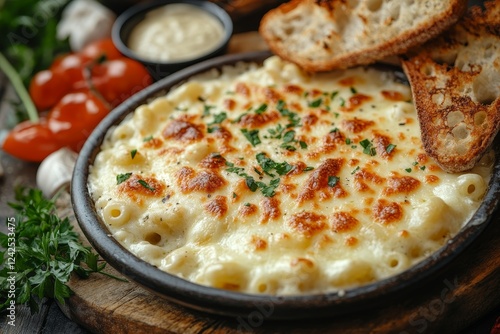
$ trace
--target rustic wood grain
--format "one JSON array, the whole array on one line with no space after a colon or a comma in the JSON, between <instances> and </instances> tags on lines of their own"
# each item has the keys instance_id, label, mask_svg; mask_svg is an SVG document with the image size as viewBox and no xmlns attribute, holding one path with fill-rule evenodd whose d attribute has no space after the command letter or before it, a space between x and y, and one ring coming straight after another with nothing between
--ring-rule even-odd
<instances>
[{"instance_id":1,"label":"rustic wood grain","mask_svg":"<svg viewBox=\"0 0 500 334\"><path fill-rule=\"evenodd\" d=\"M500 227L500 212L497 210L492 221L483 233L444 271L408 293L389 301L384 307L369 310L350 316L334 317L330 319L291 321L266 321L266 310L256 310L245 317L232 318L212 315L188 309L165 300L146 290L132 282L121 282L102 275L93 275L88 279L71 278L70 285L75 294L61 308L68 317L95 333L249 333L289 333L293 334L306 333L392 333L456 333L465 329L482 316L493 310L500 305ZM113 274L120 275L109 266L108 271Z\"/></svg>"}]
</instances>

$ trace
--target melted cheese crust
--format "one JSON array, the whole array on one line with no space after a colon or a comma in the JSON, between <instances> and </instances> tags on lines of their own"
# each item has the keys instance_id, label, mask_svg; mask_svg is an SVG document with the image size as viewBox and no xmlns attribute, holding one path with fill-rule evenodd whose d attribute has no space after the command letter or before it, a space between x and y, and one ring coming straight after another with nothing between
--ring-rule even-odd
<instances>
[{"instance_id":1,"label":"melted cheese crust","mask_svg":"<svg viewBox=\"0 0 500 334\"><path fill-rule=\"evenodd\" d=\"M199 284L242 292L286 295L327 292L356 287L400 273L434 252L455 235L478 207L487 188L493 158L489 154L471 172L447 175L423 151L409 87L397 81L390 73L364 68L311 75L276 57L271 57L261 66L243 63L198 76L172 90L166 95L138 108L131 116L109 133L91 169L89 187L99 213L117 240L139 257L163 270Z\"/></svg>"}]
</instances>

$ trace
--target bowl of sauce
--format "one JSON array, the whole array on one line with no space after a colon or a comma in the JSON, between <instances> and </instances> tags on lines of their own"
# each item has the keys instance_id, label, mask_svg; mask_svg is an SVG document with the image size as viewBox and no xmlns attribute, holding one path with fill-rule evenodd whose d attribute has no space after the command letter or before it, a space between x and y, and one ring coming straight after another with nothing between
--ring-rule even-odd
<instances>
[{"instance_id":1,"label":"bowl of sauce","mask_svg":"<svg viewBox=\"0 0 500 334\"><path fill-rule=\"evenodd\" d=\"M225 53L233 31L233 24L230 16L224 9L209 1L197 0L176 1L168 0L158 0L133 6L120 15L115 22L112 31L113 41L120 52L126 56L142 63L147 67L154 79L158 80L170 74L193 64Z\"/></svg>"}]
</instances>

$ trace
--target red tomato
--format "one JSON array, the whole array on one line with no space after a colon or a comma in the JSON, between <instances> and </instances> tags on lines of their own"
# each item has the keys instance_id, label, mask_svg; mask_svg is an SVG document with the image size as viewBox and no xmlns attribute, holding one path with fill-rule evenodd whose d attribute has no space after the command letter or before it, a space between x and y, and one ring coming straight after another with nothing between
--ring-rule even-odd
<instances>
[{"instance_id":1,"label":"red tomato","mask_svg":"<svg viewBox=\"0 0 500 334\"><path fill-rule=\"evenodd\" d=\"M91 92L82 92L70 93L64 96L61 100L49 113L47 117L48 127L54 135L54 139L64 145L69 147L77 152L79 151L90 134L100 121L107 115L110 110L108 106Z\"/></svg>"},{"instance_id":2,"label":"red tomato","mask_svg":"<svg viewBox=\"0 0 500 334\"><path fill-rule=\"evenodd\" d=\"M92 70L92 82L94 86L107 102L109 102L113 107L116 106L132 95L138 92L148 86L152 83L152 79L146 68L138 62L127 58L123 58L115 60L111 60L95 66Z\"/></svg>"},{"instance_id":3,"label":"red tomato","mask_svg":"<svg viewBox=\"0 0 500 334\"><path fill-rule=\"evenodd\" d=\"M84 67L88 62L87 59L78 54L68 54L59 58L51 65L50 70L55 72L59 72L66 77L67 82L72 83L80 82L84 81L84 75L83 71Z\"/></svg>"},{"instance_id":4,"label":"red tomato","mask_svg":"<svg viewBox=\"0 0 500 334\"><path fill-rule=\"evenodd\" d=\"M67 81L65 76L59 71L44 70L37 73L30 82L29 91L31 97L36 107L40 110L48 109L55 105L71 88L71 84Z\"/></svg>"},{"instance_id":5,"label":"red tomato","mask_svg":"<svg viewBox=\"0 0 500 334\"><path fill-rule=\"evenodd\" d=\"M56 141L53 134L47 126L46 120L42 118L39 123L32 123L30 120L20 123L9 132L3 144L3 150L8 153L20 159L35 162L40 162L50 154L63 147L63 145Z\"/></svg>"},{"instance_id":6,"label":"red tomato","mask_svg":"<svg viewBox=\"0 0 500 334\"><path fill-rule=\"evenodd\" d=\"M114 44L110 38L99 40L89 44L80 51L80 55L89 60L94 60L99 59L103 55L105 55L107 60L111 60L118 59L123 57Z\"/></svg>"}]
</instances>

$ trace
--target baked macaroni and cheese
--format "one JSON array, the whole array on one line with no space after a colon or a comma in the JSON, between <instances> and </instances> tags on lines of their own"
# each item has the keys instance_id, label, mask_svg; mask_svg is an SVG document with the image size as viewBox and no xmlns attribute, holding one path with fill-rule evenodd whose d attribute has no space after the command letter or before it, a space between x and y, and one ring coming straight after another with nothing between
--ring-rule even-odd
<instances>
[{"instance_id":1,"label":"baked macaroni and cheese","mask_svg":"<svg viewBox=\"0 0 500 334\"><path fill-rule=\"evenodd\" d=\"M277 57L270 57L263 64L241 63L197 76L171 90L168 94L142 106L109 132L90 170L89 186L97 211L116 239L138 257L169 273L199 284L247 293L287 295L319 293L347 289L379 280L404 271L442 247L468 220L480 204L490 178L493 155L487 155L471 171L454 174L444 173L424 152L409 86L399 81L392 73L371 68L356 68L312 75Z\"/></svg>"}]
</instances>

